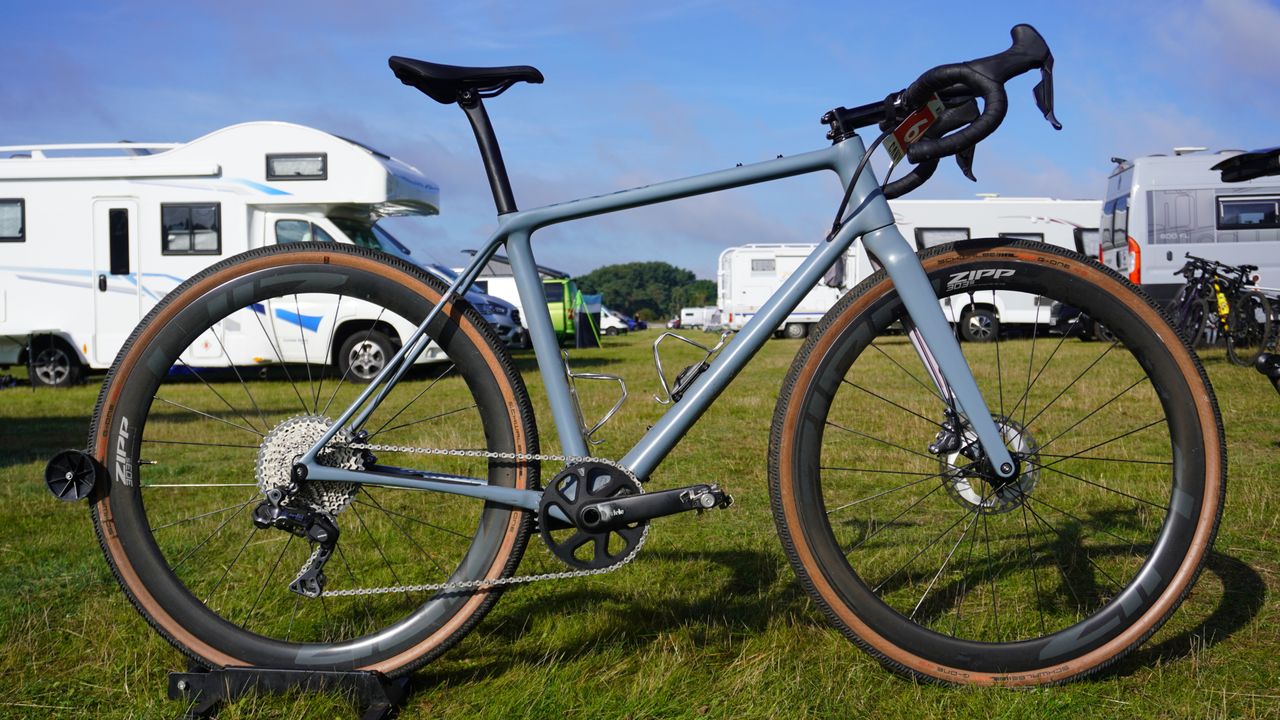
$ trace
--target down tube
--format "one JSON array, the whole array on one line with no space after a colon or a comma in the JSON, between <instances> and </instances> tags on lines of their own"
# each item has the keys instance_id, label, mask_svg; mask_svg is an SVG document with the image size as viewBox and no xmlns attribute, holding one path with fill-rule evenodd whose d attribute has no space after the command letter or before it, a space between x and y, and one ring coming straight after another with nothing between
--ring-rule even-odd
<instances>
[{"instance_id":1,"label":"down tube","mask_svg":"<svg viewBox=\"0 0 1280 720\"><path fill-rule=\"evenodd\" d=\"M732 340L680 400L672 406L621 461L621 465L631 470L639 478L646 479L721 392L762 346L829 268L842 257L856 237L872 229L893 222L883 198L877 191L862 209L867 211L857 213L834 238L819 245Z\"/></svg>"}]
</instances>

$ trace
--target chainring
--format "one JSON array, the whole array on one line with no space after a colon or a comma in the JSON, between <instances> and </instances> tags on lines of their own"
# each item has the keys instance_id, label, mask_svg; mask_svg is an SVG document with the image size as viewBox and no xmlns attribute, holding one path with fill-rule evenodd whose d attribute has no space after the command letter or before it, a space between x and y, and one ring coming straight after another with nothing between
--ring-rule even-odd
<instances>
[{"instance_id":1,"label":"chainring","mask_svg":"<svg viewBox=\"0 0 1280 720\"><path fill-rule=\"evenodd\" d=\"M588 461L571 465L559 473L544 491L538 510L539 532L550 551L563 562L574 568L593 570L611 567L627 559L644 539L648 521L641 521L606 531L592 532L577 527L551 514L552 507L576 523L583 506L617 497L643 493L642 487L636 479L616 466L605 463Z\"/></svg>"}]
</instances>

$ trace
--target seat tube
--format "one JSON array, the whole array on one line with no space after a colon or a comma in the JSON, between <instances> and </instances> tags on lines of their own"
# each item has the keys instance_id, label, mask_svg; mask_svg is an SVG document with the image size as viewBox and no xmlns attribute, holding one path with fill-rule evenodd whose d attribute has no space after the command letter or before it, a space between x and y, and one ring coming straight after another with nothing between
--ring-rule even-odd
<instances>
[{"instance_id":1,"label":"seat tube","mask_svg":"<svg viewBox=\"0 0 1280 720\"><path fill-rule=\"evenodd\" d=\"M530 236L527 231L516 231L507 238L507 251L544 386L550 405L563 453L567 455L586 456L590 454L580 426L577 406L571 395L565 367L561 360L559 344L552 323L543 287L531 249Z\"/></svg>"},{"instance_id":2,"label":"seat tube","mask_svg":"<svg viewBox=\"0 0 1280 720\"><path fill-rule=\"evenodd\" d=\"M994 471L1001 478L1011 477L1015 469L1012 459L955 337L916 253L903 237L895 225L890 225L866 234L863 239L866 248L885 269L899 293L910 317L937 363L961 410L969 420Z\"/></svg>"}]
</instances>

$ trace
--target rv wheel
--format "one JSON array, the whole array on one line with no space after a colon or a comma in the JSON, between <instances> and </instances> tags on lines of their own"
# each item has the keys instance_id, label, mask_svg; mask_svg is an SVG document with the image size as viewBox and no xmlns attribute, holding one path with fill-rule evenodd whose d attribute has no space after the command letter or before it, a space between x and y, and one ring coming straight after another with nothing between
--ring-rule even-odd
<instances>
[{"instance_id":1,"label":"rv wheel","mask_svg":"<svg viewBox=\"0 0 1280 720\"><path fill-rule=\"evenodd\" d=\"M993 312L985 308L972 308L963 315L960 324L960 334L966 341L975 342L990 342L996 339L999 329L999 321Z\"/></svg>"},{"instance_id":2,"label":"rv wheel","mask_svg":"<svg viewBox=\"0 0 1280 720\"><path fill-rule=\"evenodd\" d=\"M78 382L82 372L82 367L73 350L64 342L57 338L46 337L34 340L30 351L29 374L33 386L58 387L70 387Z\"/></svg>"},{"instance_id":3,"label":"rv wheel","mask_svg":"<svg viewBox=\"0 0 1280 720\"><path fill-rule=\"evenodd\" d=\"M373 380L396 352L396 348L391 339L378 330L355 331L342 345L338 355L338 369L342 376L352 381L366 383Z\"/></svg>"},{"instance_id":4,"label":"rv wheel","mask_svg":"<svg viewBox=\"0 0 1280 720\"><path fill-rule=\"evenodd\" d=\"M806 337L808 333L807 325L800 323L788 323L783 330L784 337L791 339L802 339Z\"/></svg>"}]
</instances>

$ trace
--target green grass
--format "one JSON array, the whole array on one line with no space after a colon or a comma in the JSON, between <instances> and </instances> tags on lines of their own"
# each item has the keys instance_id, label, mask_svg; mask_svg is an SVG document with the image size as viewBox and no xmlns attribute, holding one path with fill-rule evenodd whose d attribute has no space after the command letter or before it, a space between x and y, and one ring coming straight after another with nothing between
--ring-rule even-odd
<instances>
[{"instance_id":1,"label":"green grass","mask_svg":"<svg viewBox=\"0 0 1280 720\"><path fill-rule=\"evenodd\" d=\"M1228 501L1215 551L1189 599L1160 632L1111 671L1066 687L1026 691L959 689L918 684L889 673L828 625L798 585L777 541L765 486L768 432L779 385L799 343L772 340L658 470L650 489L717 481L735 495L731 510L656 520L645 550L632 566L611 575L524 587L508 592L476 631L441 659L417 672L402 718L615 717L1001 717L1263 717L1280 715L1280 601L1280 505L1277 396L1261 376L1227 364L1219 350L1205 352L1224 418L1231 461ZM185 661L132 610L101 557L85 507L54 502L40 480L45 460L57 449L83 446L100 376L67 392L13 388L0 392L0 717L171 717L184 707L165 698L166 672L185 669ZM600 455L617 458L661 415L648 347L657 331L616 339L606 349L573 352L575 367L623 375L633 392L620 417L604 428ZM149 478L191 478L217 463L220 478L244 474L234 449L149 447ZM221 718L352 716L352 706L341 696L248 697L222 710ZM844 387L836 411L890 434L923 432L856 388ZM852 376L877 378L865 388L899 399L912 381L882 372L867 355ZM558 451L531 357L520 356L549 452ZM186 383L170 399L207 412L226 408L200 383ZM845 461L887 462L890 458L864 444L836 444L829 432L825 445ZM1081 368L1095 357L1101 346L1069 340L1059 349L1063 368ZM614 398L605 384L582 384L587 416L605 411ZM278 383L263 414L273 423L290 413L288 383ZM1103 399L1098 390L1063 405L1059 429ZM536 538L526 555L523 573L557 569ZM461 412L442 437L464 445L478 431ZM246 557L269 561L279 555L279 538L247 544ZM148 429L149 437L182 438L180 412ZM245 433L222 423L202 422L201 439L229 439ZM1160 453L1160 440L1138 437L1121 448L1128 456ZM1113 477L1131 492L1152 485L1151 476L1135 471ZM407 444L432 442L419 424L386 441ZM360 566L353 536L351 574L377 580L378 563ZM1079 491L1064 498L1082 513L1101 496ZM1134 420L1135 401L1098 424L1105 427ZM379 538L397 533L395 525L370 519ZM164 508L179 517L189 509L180 498ZM916 597L927 575L909 572ZM270 622L263 607L239 609ZM956 504L939 492L938 512ZM443 380L440 396L461 395ZM1120 382L1122 367L1098 382ZM234 404L235 382L220 384ZM178 537L172 546L190 548L191 537ZM330 565L335 584L348 571ZM466 523L464 507L446 516ZM1033 394L1033 409L1053 398ZM411 388L432 382L428 369ZM899 557L886 552L870 568ZM979 376L993 365L984 355ZM1141 517L1124 527L1143 528Z\"/></svg>"}]
</instances>

